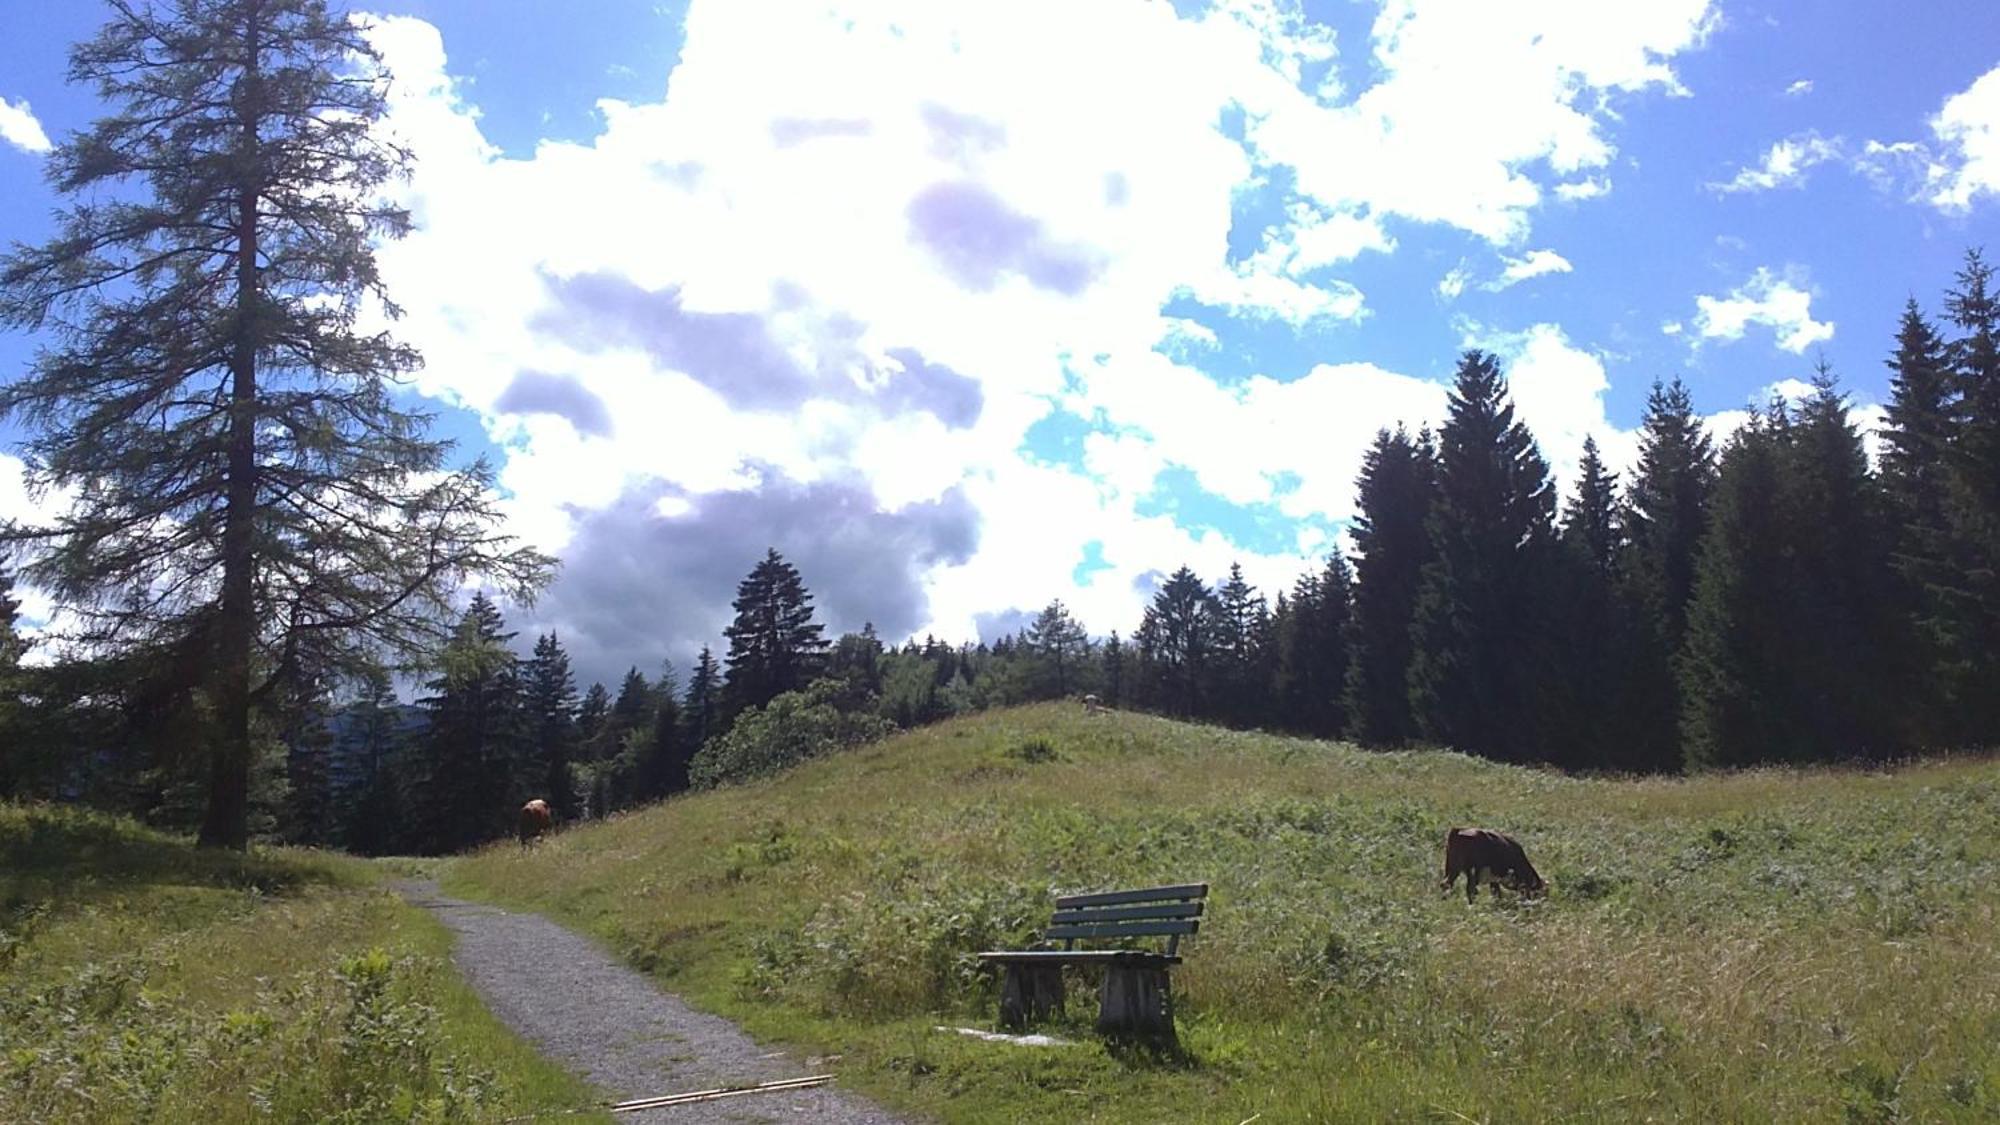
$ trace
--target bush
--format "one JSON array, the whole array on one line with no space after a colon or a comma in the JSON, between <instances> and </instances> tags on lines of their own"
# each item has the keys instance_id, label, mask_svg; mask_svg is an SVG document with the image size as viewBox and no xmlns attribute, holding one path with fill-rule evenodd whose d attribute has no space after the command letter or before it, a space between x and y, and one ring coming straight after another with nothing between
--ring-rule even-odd
<instances>
[{"instance_id":1,"label":"bush","mask_svg":"<svg viewBox=\"0 0 2000 1125\"><path fill-rule=\"evenodd\" d=\"M693 786L702 788L769 775L823 755L886 737L895 729L891 722L875 714L842 712L832 702L841 685L837 681L820 680L804 691L780 694L764 707L744 712L725 735L710 741L694 758L690 770Z\"/></svg>"}]
</instances>

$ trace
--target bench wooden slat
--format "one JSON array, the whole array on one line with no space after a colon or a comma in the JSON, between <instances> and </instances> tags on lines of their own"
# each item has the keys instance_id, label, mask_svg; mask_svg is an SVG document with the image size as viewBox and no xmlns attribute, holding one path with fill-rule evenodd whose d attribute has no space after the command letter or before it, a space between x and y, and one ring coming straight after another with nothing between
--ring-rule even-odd
<instances>
[{"instance_id":1,"label":"bench wooden slat","mask_svg":"<svg viewBox=\"0 0 2000 1125\"><path fill-rule=\"evenodd\" d=\"M1200 917L1205 910L1202 902L1168 903L1142 906L1057 910L1050 921L1055 924L1101 922L1135 919L1166 919Z\"/></svg>"},{"instance_id":2,"label":"bench wooden slat","mask_svg":"<svg viewBox=\"0 0 2000 1125\"><path fill-rule=\"evenodd\" d=\"M1209 884L1200 883L1121 891L1084 894L1058 897L1055 903L1057 909L1062 910L1091 906L1104 906L1155 901L1196 899L1205 897Z\"/></svg>"},{"instance_id":3,"label":"bench wooden slat","mask_svg":"<svg viewBox=\"0 0 2000 1125\"><path fill-rule=\"evenodd\" d=\"M1197 933L1199 920L1189 919L1177 921L1150 921L1072 924L1068 925L1052 925L1043 932L1046 939L1113 938L1149 936L1183 935Z\"/></svg>"},{"instance_id":4,"label":"bench wooden slat","mask_svg":"<svg viewBox=\"0 0 2000 1125\"><path fill-rule=\"evenodd\" d=\"M1094 964L1099 963L1129 963L1139 965L1169 965L1182 963L1183 958L1178 955L1169 955L1147 950L1084 950L1080 951L1005 951L983 952L977 955L980 960L996 963L1021 962Z\"/></svg>"}]
</instances>

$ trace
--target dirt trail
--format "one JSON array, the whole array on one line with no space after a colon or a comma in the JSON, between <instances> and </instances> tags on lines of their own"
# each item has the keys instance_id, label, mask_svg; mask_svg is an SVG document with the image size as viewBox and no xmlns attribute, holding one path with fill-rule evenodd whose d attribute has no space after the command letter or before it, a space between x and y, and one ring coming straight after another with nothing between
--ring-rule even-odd
<instances>
[{"instance_id":1,"label":"dirt trail","mask_svg":"<svg viewBox=\"0 0 2000 1125\"><path fill-rule=\"evenodd\" d=\"M406 899L434 913L457 934L453 962L495 1014L544 1053L623 1100L798 1077L837 1070L837 1064L816 1066L760 1046L727 1019L695 1011L587 940L538 915L513 912L443 896L434 881L403 881L396 886ZM823 1088L752 1094L685 1106L618 1115L619 1122L825 1122L831 1125L893 1125L900 1120L851 1093Z\"/></svg>"}]
</instances>

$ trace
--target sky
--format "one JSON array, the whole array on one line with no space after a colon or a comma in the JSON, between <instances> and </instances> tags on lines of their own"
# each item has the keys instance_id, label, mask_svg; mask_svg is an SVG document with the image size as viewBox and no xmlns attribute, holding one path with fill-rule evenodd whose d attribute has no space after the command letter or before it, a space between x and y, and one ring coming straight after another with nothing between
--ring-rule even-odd
<instances>
[{"instance_id":1,"label":"sky","mask_svg":"<svg viewBox=\"0 0 2000 1125\"><path fill-rule=\"evenodd\" d=\"M1650 384L1681 376L1720 435L1771 394L1797 394L1822 360L1840 377L1862 428L1879 422L1896 323L1910 298L1935 316L1967 249L2000 244L2000 4L1710 0L1025 0L990 2L379 0L362 17L395 78L384 128L416 153L414 176L393 188L417 230L378 252L405 338L427 357L406 395L471 455L493 458L510 530L564 560L555 585L509 618L525 637L555 629L586 683L721 645L736 584L771 546L798 566L829 630L990 641L1059 597L1094 634L1133 630L1161 577L1184 564L1214 582L1234 563L1273 596L1342 541L1362 452L1380 427L1436 425L1461 351L1493 350L1560 481L1568 482L1586 436L1626 468ZM51 232L44 154L105 109L63 79L66 49L103 20L94 4L0 4L0 241L35 243ZM22 490L17 429L0 422L0 517L54 503ZM0 380L22 371L37 341L0 332ZM30 591L31 626L53 609Z\"/></svg>"}]
</instances>

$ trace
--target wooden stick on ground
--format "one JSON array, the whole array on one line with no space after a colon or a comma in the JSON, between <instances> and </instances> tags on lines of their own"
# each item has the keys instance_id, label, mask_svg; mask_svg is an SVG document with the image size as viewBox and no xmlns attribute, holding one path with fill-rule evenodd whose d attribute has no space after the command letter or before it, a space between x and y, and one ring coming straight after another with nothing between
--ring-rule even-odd
<instances>
[{"instance_id":1,"label":"wooden stick on ground","mask_svg":"<svg viewBox=\"0 0 2000 1125\"><path fill-rule=\"evenodd\" d=\"M706 1101L747 1094L811 1088L832 1081L834 1074L823 1074L798 1078L779 1080L745 1086L726 1087L630 1100L610 1106L610 1111L614 1113L631 1112Z\"/></svg>"}]
</instances>

